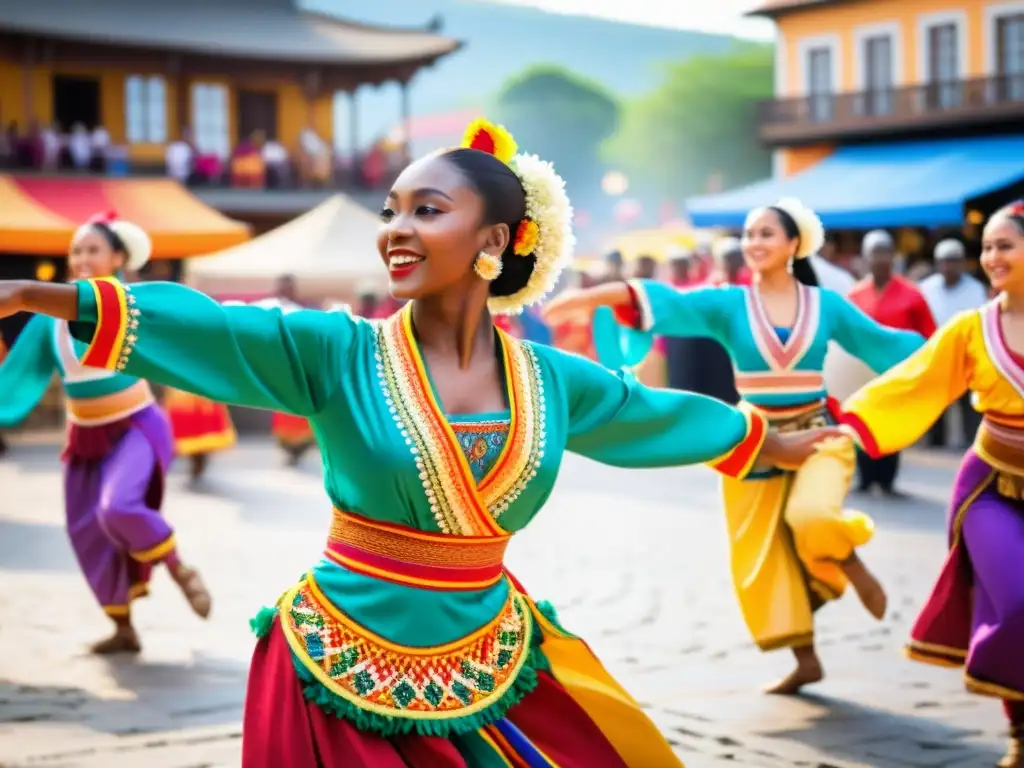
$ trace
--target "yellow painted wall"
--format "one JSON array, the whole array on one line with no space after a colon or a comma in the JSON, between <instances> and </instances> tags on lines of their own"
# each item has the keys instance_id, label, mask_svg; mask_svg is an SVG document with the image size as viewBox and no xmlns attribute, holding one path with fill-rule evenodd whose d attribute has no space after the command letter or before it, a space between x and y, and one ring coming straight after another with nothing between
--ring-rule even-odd
<instances>
[{"instance_id":1,"label":"yellow painted wall","mask_svg":"<svg viewBox=\"0 0 1024 768\"><path fill-rule=\"evenodd\" d=\"M125 79L131 75L165 74L158 72L141 72L89 67L43 66L33 67L27 72L22 64L0 58L0 121L4 126L13 120L24 130L33 119L45 124L53 121L52 76L63 74L98 78L100 84L101 118L114 143L123 143L125 139ZM322 137L329 138L333 135L333 94L322 95L309 109L301 85L289 83L269 83L266 88L278 93L278 138L291 152L298 148L299 135L311 117L314 127ZM166 76L168 134L172 139L178 136L182 126L191 122L191 114L178 115L178 85L190 90L193 82L225 84L228 88L229 135L233 144L236 138L238 122L236 88L229 80L222 78L198 78L180 83L174 78ZM134 161L157 162L163 160L163 145L135 144L129 147L129 155ZM190 111L190 101L185 99L186 107ZM250 81L244 87L254 87Z\"/></svg>"},{"instance_id":2,"label":"yellow painted wall","mask_svg":"<svg viewBox=\"0 0 1024 768\"><path fill-rule=\"evenodd\" d=\"M808 169L833 154L836 147L832 144L816 144L797 147L792 147L780 150L782 154L782 175L787 176L792 176Z\"/></svg>"},{"instance_id":3,"label":"yellow painted wall","mask_svg":"<svg viewBox=\"0 0 1024 768\"><path fill-rule=\"evenodd\" d=\"M987 76L985 50L985 7L1004 5L1005 0L872 0L868 2L842 3L834 6L814 7L786 15L777 21L780 44L783 48L784 70L781 77L779 97L803 95L805 85L801 80L800 39L837 33L840 40L840 93L855 90L857 83L855 68L855 29L861 25L897 22L901 29L902 69L900 82L905 85L922 82L925 74L919 70L918 18L935 13L962 11L966 12L966 73L968 78Z\"/></svg>"}]
</instances>

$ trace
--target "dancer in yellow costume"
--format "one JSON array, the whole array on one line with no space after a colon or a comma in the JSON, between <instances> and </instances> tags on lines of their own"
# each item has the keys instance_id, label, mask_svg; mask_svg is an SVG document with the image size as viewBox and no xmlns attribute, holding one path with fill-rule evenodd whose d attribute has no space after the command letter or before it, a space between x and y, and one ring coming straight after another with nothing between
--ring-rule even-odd
<instances>
[{"instance_id":1,"label":"dancer in yellow costume","mask_svg":"<svg viewBox=\"0 0 1024 768\"><path fill-rule=\"evenodd\" d=\"M819 287L808 256L818 251L825 234L817 215L795 200L784 200L749 214L742 243L745 260L755 275L753 284L681 291L654 281L632 281L565 293L547 305L546 320L558 324L581 312L595 312L594 339L602 363L617 369L643 359L654 335L715 338L731 355L740 397L763 412L778 431L801 431L833 421L821 372L828 344L832 339L880 373L914 352L925 340L916 333L888 329L876 323L838 294ZM849 581L872 616L881 619L887 606L884 590L857 555L856 548L870 541L875 526L867 515L842 508L854 472L855 456L852 440L837 439L823 444L797 473L774 468L739 479L725 478L722 487L730 543L732 576L742 612L753 639L762 650L792 647L798 665L794 672L767 690L788 695L824 677L814 645L812 613L826 602L841 597Z\"/></svg>"}]
</instances>

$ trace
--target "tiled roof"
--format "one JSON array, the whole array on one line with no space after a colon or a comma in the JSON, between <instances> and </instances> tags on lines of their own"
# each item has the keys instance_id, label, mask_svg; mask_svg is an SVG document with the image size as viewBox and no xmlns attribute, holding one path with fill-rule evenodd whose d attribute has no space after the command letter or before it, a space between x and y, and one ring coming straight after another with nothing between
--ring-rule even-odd
<instances>
[{"instance_id":1,"label":"tiled roof","mask_svg":"<svg viewBox=\"0 0 1024 768\"><path fill-rule=\"evenodd\" d=\"M842 0L764 0L756 7L745 15L774 17L782 15L788 12L805 9L810 7L834 4Z\"/></svg>"},{"instance_id":2,"label":"tiled roof","mask_svg":"<svg viewBox=\"0 0 1024 768\"><path fill-rule=\"evenodd\" d=\"M425 31L371 26L298 10L289 0L176 0L170 3L147 0L17 0L0 3L0 32L30 34L49 38L142 47L217 56L293 62L361 65L430 61L460 48L459 40Z\"/></svg>"}]
</instances>

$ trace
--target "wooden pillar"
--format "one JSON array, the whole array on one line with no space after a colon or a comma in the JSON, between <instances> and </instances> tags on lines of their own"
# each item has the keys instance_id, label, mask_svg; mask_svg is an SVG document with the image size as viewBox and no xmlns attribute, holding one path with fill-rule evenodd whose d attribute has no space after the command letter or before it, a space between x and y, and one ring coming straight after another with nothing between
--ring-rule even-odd
<instances>
[{"instance_id":1,"label":"wooden pillar","mask_svg":"<svg viewBox=\"0 0 1024 768\"><path fill-rule=\"evenodd\" d=\"M32 40L26 40L23 55L24 64L23 68L23 104L24 118L22 129L26 129L28 124L35 118L34 107L34 76L37 60L37 53Z\"/></svg>"},{"instance_id":2,"label":"wooden pillar","mask_svg":"<svg viewBox=\"0 0 1024 768\"><path fill-rule=\"evenodd\" d=\"M315 126L315 104L321 93L322 87L322 80L320 72L314 69L309 71L305 77L304 88L304 93L306 108L306 120L309 128Z\"/></svg>"},{"instance_id":3,"label":"wooden pillar","mask_svg":"<svg viewBox=\"0 0 1024 768\"><path fill-rule=\"evenodd\" d=\"M168 136L183 140L186 128L192 127L192 117L190 113L191 100L189 91L190 83L185 70L185 64L182 56L173 56L170 61L169 71L174 84L175 98L175 113L176 125L169 127Z\"/></svg>"},{"instance_id":4,"label":"wooden pillar","mask_svg":"<svg viewBox=\"0 0 1024 768\"><path fill-rule=\"evenodd\" d=\"M358 101L357 97L358 91L358 86L354 86L350 92L350 150L353 164L356 165L359 152L359 124Z\"/></svg>"}]
</instances>

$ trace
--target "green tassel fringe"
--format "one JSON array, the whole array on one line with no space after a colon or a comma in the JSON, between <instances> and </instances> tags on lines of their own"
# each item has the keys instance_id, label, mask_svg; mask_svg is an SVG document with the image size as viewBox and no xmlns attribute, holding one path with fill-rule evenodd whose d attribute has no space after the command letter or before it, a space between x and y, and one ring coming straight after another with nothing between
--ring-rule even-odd
<instances>
[{"instance_id":1,"label":"green tassel fringe","mask_svg":"<svg viewBox=\"0 0 1024 768\"><path fill-rule=\"evenodd\" d=\"M262 639L268 635L278 614L278 610L277 606L265 606L260 609L256 616L249 620L249 627L258 639Z\"/></svg>"},{"instance_id":2,"label":"green tassel fringe","mask_svg":"<svg viewBox=\"0 0 1024 768\"><path fill-rule=\"evenodd\" d=\"M576 638L577 636L566 629L562 626L558 618L556 608L548 601L544 600L542 601L535 601L535 606L542 615L561 632L568 637Z\"/></svg>"},{"instance_id":3,"label":"green tassel fringe","mask_svg":"<svg viewBox=\"0 0 1024 768\"><path fill-rule=\"evenodd\" d=\"M327 713L350 722L361 731L373 732L385 737L414 733L425 736L449 737L473 732L502 719L509 709L537 687L537 671L551 672L550 662L541 649L542 633L539 626L534 621L529 651L525 662L512 686L497 700L484 709L471 715L441 720L419 719L386 716L364 710L330 691L314 678L298 659L294 659L296 671L302 683L304 697ZM258 639L267 637L279 612L276 606L262 608L248 624ZM544 609L538 608L554 624L554 610L548 603Z\"/></svg>"}]
</instances>

